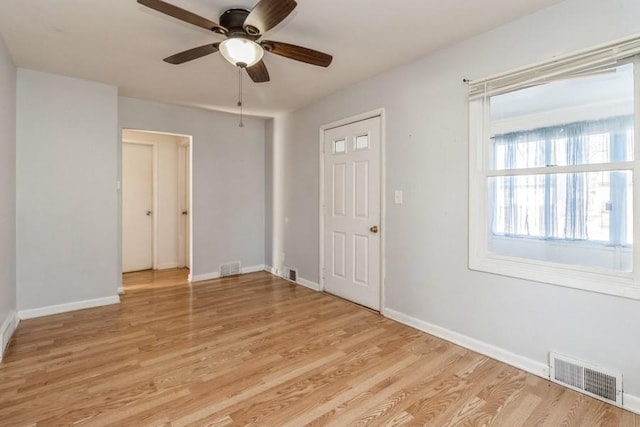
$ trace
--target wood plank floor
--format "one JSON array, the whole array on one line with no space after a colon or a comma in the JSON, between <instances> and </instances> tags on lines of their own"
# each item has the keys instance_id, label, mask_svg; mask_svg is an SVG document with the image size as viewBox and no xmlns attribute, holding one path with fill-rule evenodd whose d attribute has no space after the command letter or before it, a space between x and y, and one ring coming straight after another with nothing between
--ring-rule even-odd
<instances>
[{"instance_id":1,"label":"wood plank floor","mask_svg":"<svg viewBox=\"0 0 640 427\"><path fill-rule=\"evenodd\" d=\"M166 287L185 286L189 285L188 279L189 269L185 268L174 268L176 269L154 270L146 270L127 273L123 274L123 288L127 291L133 290L154 289L162 288Z\"/></svg>"},{"instance_id":2,"label":"wood plank floor","mask_svg":"<svg viewBox=\"0 0 640 427\"><path fill-rule=\"evenodd\" d=\"M508 426L640 426L640 417L574 392L524 372L397 323L372 312L339 299L296 286L264 272L184 286L184 278L173 279L177 285L126 291L121 304L22 321L0 366L0 426L54 425L193 426L314 426L485 425Z\"/></svg>"}]
</instances>

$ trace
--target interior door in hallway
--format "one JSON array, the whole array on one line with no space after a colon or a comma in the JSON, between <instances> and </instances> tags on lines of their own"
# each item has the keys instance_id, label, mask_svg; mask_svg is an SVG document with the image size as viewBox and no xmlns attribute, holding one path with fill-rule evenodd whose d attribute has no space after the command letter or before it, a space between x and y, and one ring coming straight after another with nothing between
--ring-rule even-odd
<instances>
[{"instance_id":1,"label":"interior door in hallway","mask_svg":"<svg viewBox=\"0 0 640 427\"><path fill-rule=\"evenodd\" d=\"M328 292L376 310L380 310L381 291L380 268L380 254L381 242L380 235L381 205L380 193L381 133L381 117L375 117L324 131L323 151L324 165L324 198L323 203L324 225L324 255L323 274L324 290Z\"/></svg>"},{"instance_id":2,"label":"interior door in hallway","mask_svg":"<svg viewBox=\"0 0 640 427\"><path fill-rule=\"evenodd\" d=\"M122 265L123 272L127 272L151 269L153 265L153 222L152 218L153 194L153 145L122 143L122 252L123 256Z\"/></svg>"}]
</instances>

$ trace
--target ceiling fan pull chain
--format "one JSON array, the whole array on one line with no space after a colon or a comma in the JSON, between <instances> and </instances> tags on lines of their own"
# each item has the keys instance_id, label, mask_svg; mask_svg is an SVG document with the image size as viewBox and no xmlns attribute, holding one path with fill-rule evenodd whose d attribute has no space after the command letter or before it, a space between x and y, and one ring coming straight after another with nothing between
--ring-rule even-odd
<instances>
[{"instance_id":1,"label":"ceiling fan pull chain","mask_svg":"<svg viewBox=\"0 0 640 427\"><path fill-rule=\"evenodd\" d=\"M239 75L239 99L237 104L240 108L240 120L239 127L244 127L243 118L243 109L242 94L243 96L242 89L242 67L238 67Z\"/></svg>"}]
</instances>

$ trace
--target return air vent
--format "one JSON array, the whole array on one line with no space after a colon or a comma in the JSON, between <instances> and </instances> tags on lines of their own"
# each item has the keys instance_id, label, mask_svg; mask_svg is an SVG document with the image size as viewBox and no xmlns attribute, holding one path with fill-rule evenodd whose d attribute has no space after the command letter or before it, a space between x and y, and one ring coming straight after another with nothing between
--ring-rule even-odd
<instances>
[{"instance_id":1,"label":"return air vent","mask_svg":"<svg viewBox=\"0 0 640 427\"><path fill-rule=\"evenodd\" d=\"M550 355L550 380L557 383L611 404L622 407L622 374L609 371L594 366L581 361L551 352Z\"/></svg>"},{"instance_id":2,"label":"return air vent","mask_svg":"<svg viewBox=\"0 0 640 427\"><path fill-rule=\"evenodd\" d=\"M295 282L297 281L297 276L298 272L296 268L293 268L285 266L285 279Z\"/></svg>"},{"instance_id":3,"label":"return air vent","mask_svg":"<svg viewBox=\"0 0 640 427\"><path fill-rule=\"evenodd\" d=\"M240 274L240 269L241 265L239 261L238 262L234 262L220 265L220 277L224 277L229 276L236 275Z\"/></svg>"}]
</instances>

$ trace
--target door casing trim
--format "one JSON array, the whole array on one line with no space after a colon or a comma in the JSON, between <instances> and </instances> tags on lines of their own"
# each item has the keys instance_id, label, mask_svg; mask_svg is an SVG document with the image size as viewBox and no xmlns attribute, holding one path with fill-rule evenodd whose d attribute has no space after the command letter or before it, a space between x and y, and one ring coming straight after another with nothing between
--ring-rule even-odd
<instances>
[{"instance_id":1,"label":"door casing trim","mask_svg":"<svg viewBox=\"0 0 640 427\"><path fill-rule=\"evenodd\" d=\"M122 276L123 272L122 263L122 193L121 189L122 181L122 145L126 143L130 144L151 145L153 150L153 176L152 180L153 192L153 196L152 208L154 213L158 213L158 163L157 142L143 141L124 136L124 131L133 131L154 134L167 135L186 138L179 146L183 145L187 147L188 175L185 177L188 182L188 204L187 209L189 213L187 220L188 245L189 271L188 281L190 282L193 269L194 252L193 247L193 135L134 128L120 128L118 192L119 202L119 208L118 212L119 222L119 241L118 248L119 270L118 290L123 289L122 284ZM152 228L152 269L156 270L158 267L157 252L157 238L158 232L157 215L153 215L152 220L153 225Z\"/></svg>"}]
</instances>

